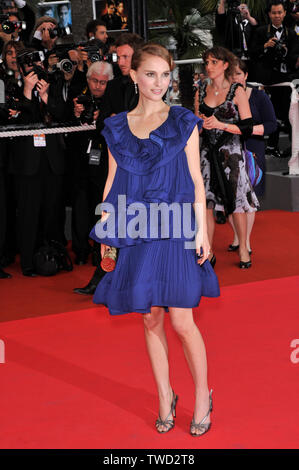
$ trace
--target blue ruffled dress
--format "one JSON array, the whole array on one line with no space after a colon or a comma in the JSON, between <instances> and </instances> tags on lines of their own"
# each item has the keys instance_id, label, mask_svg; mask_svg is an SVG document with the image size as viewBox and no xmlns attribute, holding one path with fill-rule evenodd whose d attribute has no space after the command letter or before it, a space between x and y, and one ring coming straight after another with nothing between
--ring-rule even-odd
<instances>
[{"instance_id":1,"label":"blue ruffled dress","mask_svg":"<svg viewBox=\"0 0 299 470\"><path fill-rule=\"evenodd\" d=\"M201 129L202 121L190 111L180 106L174 106L170 108L167 120L159 127L150 133L149 138L139 139L130 131L126 111L105 120L105 127L102 132L109 148L117 164L116 174L110 191L104 203L110 203L114 208L118 207L119 195L125 196L126 209L134 202L140 213L146 214L141 227L135 224L133 230L123 233L123 221L128 228L136 215L121 214L115 209L114 222L109 230L107 222L99 222L93 229L90 235L97 242L120 248L115 270L106 274L98 285L93 299L96 304L103 304L107 306L111 315L123 314L132 312L149 313L152 306L191 308L199 304L201 296L215 297L219 296L219 287L217 277L208 260L201 266L197 264L195 249L185 249L185 242L192 239L183 229L179 235L173 229L175 216L160 216L157 220L152 234L150 224L149 209L151 204L174 203L182 209L187 204L190 209L192 224L194 229L194 211L192 207L194 200L194 185L189 171L187 159L184 149L189 138L196 125ZM99 238L99 228L102 223L102 228L106 227L106 239ZM163 231L165 222L165 217L171 229L167 232Z\"/></svg>"}]
</instances>

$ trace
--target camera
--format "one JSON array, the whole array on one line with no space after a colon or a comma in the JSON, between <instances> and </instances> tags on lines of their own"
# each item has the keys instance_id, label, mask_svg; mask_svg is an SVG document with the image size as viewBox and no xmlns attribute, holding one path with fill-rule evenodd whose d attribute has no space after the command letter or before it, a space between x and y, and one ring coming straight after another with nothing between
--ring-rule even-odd
<instances>
[{"instance_id":1,"label":"camera","mask_svg":"<svg viewBox=\"0 0 299 470\"><path fill-rule=\"evenodd\" d=\"M84 108L83 112L81 114L80 119L82 124L86 123L88 124L92 124L93 120L93 116L94 112L98 110L98 106L97 105L92 98L92 97L82 94L77 97L77 103L79 104L83 104Z\"/></svg>"},{"instance_id":2,"label":"camera","mask_svg":"<svg viewBox=\"0 0 299 470\"><path fill-rule=\"evenodd\" d=\"M19 54L17 58L17 61L20 66L22 66L25 64L31 67L34 63L39 62L43 62L45 58L44 52L40 51L26 51L24 52Z\"/></svg>"},{"instance_id":3,"label":"camera","mask_svg":"<svg viewBox=\"0 0 299 470\"><path fill-rule=\"evenodd\" d=\"M241 2L242 1L234 0L227 0L227 3L228 11L232 11L237 12L239 11L238 7L240 6Z\"/></svg>"},{"instance_id":4,"label":"camera","mask_svg":"<svg viewBox=\"0 0 299 470\"><path fill-rule=\"evenodd\" d=\"M109 49L109 44L106 44L101 41L97 39L93 39L89 41L84 43L80 43L79 46L83 46L83 51L88 53L88 58L92 63L98 61L106 61L110 63L116 63L117 61L117 54L115 53L108 53Z\"/></svg>"},{"instance_id":5,"label":"camera","mask_svg":"<svg viewBox=\"0 0 299 470\"><path fill-rule=\"evenodd\" d=\"M35 63L39 62L43 62L45 58L44 53L41 51L26 51L20 54L19 54L17 58L17 62L19 66L22 70L25 76L32 72L33 70L37 75L39 80L44 79L42 80L48 81L48 75L46 71L40 66ZM25 69L25 65L26 65L32 69L30 71L26 71Z\"/></svg>"},{"instance_id":6,"label":"camera","mask_svg":"<svg viewBox=\"0 0 299 470\"><path fill-rule=\"evenodd\" d=\"M56 45L50 52L50 55L55 54L58 59L60 59L60 60L55 66L55 67L54 71L60 71L68 73L72 73L74 66L76 63L71 60L68 55L68 51L75 49L75 45L73 44L58 44L60 45Z\"/></svg>"},{"instance_id":7,"label":"camera","mask_svg":"<svg viewBox=\"0 0 299 470\"><path fill-rule=\"evenodd\" d=\"M281 39L275 41L274 52L274 56L275 60L281 62L286 54L286 50L285 48L284 41Z\"/></svg>"},{"instance_id":8,"label":"camera","mask_svg":"<svg viewBox=\"0 0 299 470\"><path fill-rule=\"evenodd\" d=\"M11 34L17 31L25 30L26 28L26 23L23 21L10 21L8 20L9 16L8 14L1 14L0 17L0 22L2 29L2 31L6 34Z\"/></svg>"},{"instance_id":9,"label":"camera","mask_svg":"<svg viewBox=\"0 0 299 470\"><path fill-rule=\"evenodd\" d=\"M66 36L70 35L72 32L70 27L58 27L58 26L54 28L49 30L49 35L51 39L55 39L56 37L60 38L64 38Z\"/></svg>"}]
</instances>

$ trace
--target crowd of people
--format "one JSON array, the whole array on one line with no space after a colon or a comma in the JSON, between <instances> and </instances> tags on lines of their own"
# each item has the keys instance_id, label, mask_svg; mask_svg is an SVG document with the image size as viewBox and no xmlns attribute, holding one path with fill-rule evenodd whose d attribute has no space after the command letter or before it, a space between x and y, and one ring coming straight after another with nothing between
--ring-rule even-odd
<instances>
[{"instance_id":1,"label":"crowd of people","mask_svg":"<svg viewBox=\"0 0 299 470\"><path fill-rule=\"evenodd\" d=\"M108 172L107 144L100 131L106 117L134 109L138 102L139 93L130 76L132 55L145 42L137 34L122 32L115 42L107 33L107 18L91 20L86 27L86 42L75 45L72 35L59 37L57 19L47 16L35 19L32 9L22 0L5 2L3 12L15 27L9 33L2 24L0 34L0 48L2 56L0 78L5 84L6 103L0 106L1 128L44 125L46 127L67 124L74 126L97 123L97 130L8 138L0 138L1 153L0 160L0 278L11 277L4 269L15 260L18 252L23 276L35 277L34 253L47 240L56 240L65 246L67 242L64 232L66 207L72 207L71 233L72 248L77 266L87 263L90 256L95 267L94 275L85 287L75 288L76 293L93 294L99 282L105 274L99 265L100 247L96 241L91 241L89 234L96 221L95 208L101 200ZM259 25L249 12L247 5L241 4L232 8L230 2L220 0L216 16L216 24L223 33L223 48L212 50L213 60L205 58L205 68L194 73L195 114L204 118L202 138L201 161L207 198L209 238L212 245L215 212L229 216L235 234L228 251L240 251L240 267L251 267L251 255L250 235L258 202L257 197L263 193L265 176L255 189L246 179L241 157L246 141L246 149L256 154L260 168L265 172L265 153L264 136L269 134L268 149L274 156L281 156L278 148L279 128L277 118L281 118L290 134L291 130L287 117L290 97L289 88L271 89L270 95L246 85L247 78L267 85L290 80L298 76L298 6L294 0L286 2L272 1L268 7L269 25ZM179 82L174 78L170 83L167 98L169 106L180 105ZM252 131L241 130L235 124L237 120L245 121L253 116ZM237 98L243 89L249 105L245 113ZM216 150L226 163L212 169ZM228 177L231 186L229 190L219 176L219 172ZM215 255L212 250L208 258L215 265ZM234 162L226 156L228 151L236 156ZM224 68L214 80L216 67ZM22 28L22 21L26 22L26 29ZM229 64L228 71L222 64ZM123 2L116 4L121 9Z\"/></svg>"}]
</instances>

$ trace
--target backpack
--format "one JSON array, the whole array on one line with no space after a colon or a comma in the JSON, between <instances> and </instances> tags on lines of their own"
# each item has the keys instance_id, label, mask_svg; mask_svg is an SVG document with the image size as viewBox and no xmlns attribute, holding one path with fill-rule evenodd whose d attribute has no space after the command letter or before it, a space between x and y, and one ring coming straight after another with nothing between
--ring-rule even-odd
<instances>
[{"instance_id":1,"label":"backpack","mask_svg":"<svg viewBox=\"0 0 299 470\"><path fill-rule=\"evenodd\" d=\"M34 268L37 274L44 276L52 276L56 274L62 270L69 271L73 271L73 265L70 257L68 253L66 248L60 243L54 240L44 242L46 243L41 247L40 247L34 255L33 260Z\"/></svg>"}]
</instances>

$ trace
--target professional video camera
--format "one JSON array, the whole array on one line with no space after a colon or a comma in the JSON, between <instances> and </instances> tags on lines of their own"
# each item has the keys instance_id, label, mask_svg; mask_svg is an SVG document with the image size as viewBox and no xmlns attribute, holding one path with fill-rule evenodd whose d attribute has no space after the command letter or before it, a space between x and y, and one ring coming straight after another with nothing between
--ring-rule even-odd
<instances>
[{"instance_id":1,"label":"professional video camera","mask_svg":"<svg viewBox=\"0 0 299 470\"><path fill-rule=\"evenodd\" d=\"M26 23L23 21L10 21L8 20L9 16L8 14L0 14L0 22L2 29L3 32L7 34L11 34L17 31L25 30L26 28Z\"/></svg>"},{"instance_id":2,"label":"professional video camera","mask_svg":"<svg viewBox=\"0 0 299 470\"><path fill-rule=\"evenodd\" d=\"M82 104L84 106L84 110L81 114L80 119L82 124L86 123L88 124L92 124L94 119L93 120L93 116L94 112L98 110L98 107L96 103L91 96L85 95L86 94L82 94L77 97L77 102L78 104Z\"/></svg>"},{"instance_id":3,"label":"professional video camera","mask_svg":"<svg viewBox=\"0 0 299 470\"><path fill-rule=\"evenodd\" d=\"M92 40L78 44L78 46L79 46L83 47L83 51L88 53L88 57L91 62L102 61L106 61L110 63L116 63L117 61L117 54L115 53L108 53L109 47L109 43L108 45L97 39L92 39Z\"/></svg>"},{"instance_id":4,"label":"professional video camera","mask_svg":"<svg viewBox=\"0 0 299 470\"><path fill-rule=\"evenodd\" d=\"M19 66L22 70L25 76L32 72L33 70L37 75L39 80L44 79L42 80L48 81L48 75L46 71L40 66L35 63L39 62L43 62L45 58L44 53L41 51L26 51L17 56L17 62ZM26 71L25 66L26 65L31 68L29 71Z\"/></svg>"}]
</instances>

